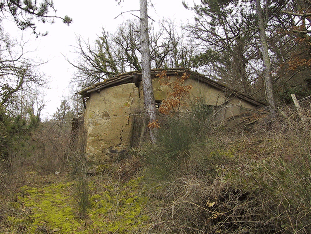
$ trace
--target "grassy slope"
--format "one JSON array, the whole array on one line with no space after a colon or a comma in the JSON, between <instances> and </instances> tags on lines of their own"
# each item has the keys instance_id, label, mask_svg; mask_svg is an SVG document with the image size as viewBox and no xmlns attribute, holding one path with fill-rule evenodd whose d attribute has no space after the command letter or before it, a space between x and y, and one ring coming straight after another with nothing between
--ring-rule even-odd
<instances>
[{"instance_id":1,"label":"grassy slope","mask_svg":"<svg viewBox=\"0 0 311 234\"><path fill-rule=\"evenodd\" d=\"M282 118L272 126L265 119L253 116L231 122L227 127L217 127L203 124L196 128L188 120L180 122L173 121L169 132L164 128L160 131L161 137L158 147L145 146L138 150L130 152L127 158L117 159L109 164L103 162L97 166L97 173L90 177L82 177L86 187L81 187L81 180L69 177L64 174L43 176L34 172L26 172L23 176L23 181L16 191L9 193L1 198L0 217L0 233L7 233L310 233L311 191L311 178L310 138L309 127L301 124L295 116Z\"/></svg>"}]
</instances>

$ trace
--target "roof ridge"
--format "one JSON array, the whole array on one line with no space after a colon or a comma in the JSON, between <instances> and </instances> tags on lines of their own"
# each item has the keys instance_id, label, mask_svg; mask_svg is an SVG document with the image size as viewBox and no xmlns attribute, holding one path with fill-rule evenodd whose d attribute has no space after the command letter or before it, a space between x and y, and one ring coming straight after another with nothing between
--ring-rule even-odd
<instances>
[{"instance_id":1,"label":"roof ridge","mask_svg":"<svg viewBox=\"0 0 311 234\"><path fill-rule=\"evenodd\" d=\"M256 100L250 96L237 91L233 89L228 87L224 84L220 82L212 80L204 75L186 68L178 68L164 69L160 68L158 69L152 69L150 74L154 76L154 75L163 71L166 71L167 75L177 74L180 73L189 72L192 78L209 85L224 92L231 92L230 96L231 95L235 96L256 106L264 106L268 104ZM86 88L80 91L79 94L83 96L86 96L93 92L102 90L102 89L123 84L130 83L134 83L134 76L141 76L143 72L139 71L131 71L129 72L123 73L107 79L103 81Z\"/></svg>"}]
</instances>

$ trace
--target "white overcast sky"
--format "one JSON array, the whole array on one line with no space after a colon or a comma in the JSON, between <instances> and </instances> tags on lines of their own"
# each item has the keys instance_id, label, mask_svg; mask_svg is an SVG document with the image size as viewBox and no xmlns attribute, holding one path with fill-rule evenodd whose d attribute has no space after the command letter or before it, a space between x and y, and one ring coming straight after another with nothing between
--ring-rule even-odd
<instances>
[{"instance_id":1,"label":"white overcast sky","mask_svg":"<svg viewBox=\"0 0 311 234\"><path fill-rule=\"evenodd\" d=\"M66 98L70 95L73 88L70 81L74 74L74 68L67 62L65 58L72 60L76 58L74 46L77 44L77 37L80 36L85 40L94 41L101 32L103 27L110 32L114 32L118 25L128 19L135 18L129 13L123 14L115 19L120 13L132 10L139 10L139 0L125 0L119 5L113 0L54 0L54 4L57 11L57 15L62 17L66 15L70 16L74 20L69 27L58 20L53 24L49 24L39 25L43 32L48 30L48 35L44 37L35 38L29 30L22 33L15 27L13 23L8 22L4 23L4 28L10 35L18 40L22 39L29 42L25 50L34 51L27 55L38 61L46 61L48 62L40 67L40 71L44 73L46 78L50 81L48 85L49 89L44 90L44 101L46 106L42 114L44 118L52 115L57 109L62 99ZM174 19L176 24L185 23L193 18L192 13L184 8L182 4L182 0L152 0L153 7L149 7L149 14L152 19L157 22L164 18ZM185 0L190 4L194 0ZM138 16L140 12L132 12Z\"/></svg>"}]
</instances>

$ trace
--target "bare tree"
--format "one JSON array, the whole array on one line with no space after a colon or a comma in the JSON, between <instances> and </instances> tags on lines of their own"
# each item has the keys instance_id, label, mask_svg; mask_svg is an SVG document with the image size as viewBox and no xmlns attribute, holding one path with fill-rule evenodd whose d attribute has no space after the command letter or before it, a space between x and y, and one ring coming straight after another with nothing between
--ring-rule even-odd
<instances>
[{"instance_id":1,"label":"bare tree","mask_svg":"<svg viewBox=\"0 0 311 234\"><path fill-rule=\"evenodd\" d=\"M150 51L149 44L148 21L147 0L140 0L140 25L141 25L140 29L141 39L142 71L142 83L144 96L145 110L149 118L149 122L151 123L156 121L156 110L154 97L152 84L151 73L151 66ZM156 143L156 128L150 128L150 135L152 143Z\"/></svg>"},{"instance_id":2,"label":"bare tree","mask_svg":"<svg viewBox=\"0 0 311 234\"><path fill-rule=\"evenodd\" d=\"M195 23L187 28L197 44L197 52L193 60L194 66L201 70L205 71L211 78L220 80L237 90L253 96L264 101L265 99L274 110L276 101L283 102L288 95L285 93L294 88L297 89L297 80L299 80L299 85L303 83L303 79L300 78L288 69L291 54L295 49L297 42L293 36L286 32L291 29L294 22L299 22L290 16L291 10L295 4L295 0L284 1L280 0L264 1L260 1L261 17L259 17L256 1L250 2L246 0L235 0L231 1L213 0L203 0L200 4L196 4L191 8L195 13ZM270 82L268 82L266 78L269 74ZM272 92L272 84L274 87L275 93ZM292 83L296 83L296 87L292 87ZM287 14L282 12L286 10ZM265 43L265 49L262 47ZM262 20L261 24L259 18Z\"/></svg>"},{"instance_id":3,"label":"bare tree","mask_svg":"<svg viewBox=\"0 0 311 234\"><path fill-rule=\"evenodd\" d=\"M265 87L266 99L269 104L270 112L273 117L274 117L276 113L275 112L276 108L273 93L272 81L271 74L271 64L268 49L268 45L266 36L264 18L263 19L262 9L260 4L260 0L256 0L256 8L258 19L258 27L260 35L261 47L261 52L262 52L265 70L264 73Z\"/></svg>"},{"instance_id":4,"label":"bare tree","mask_svg":"<svg viewBox=\"0 0 311 234\"><path fill-rule=\"evenodd\" d=\"M128 20L117 27L115 32L108 32L104 30L94 43L85 41L81 38L78 39L78 44L76 48L76 52L80 56L77 62L68 61L75 67L77 72L74 81L83 87L93 84L122 73L134 70L141 71L141 51L140 28L139 21L133 20ZM183 35L183 31L178 32L178 27L171 21L167 20L163 20L156 31L154 25L148 25L150 54L151 64L151 68L184 67L190 67L192 63L191 57L194 52L194 47Z\"/></svg>"},{"instance_id":5,"label":"bare tree","mask_svg":"<svg viewBox=\"0 0 311 234\"><path fill-rule=\"evenodd\" d=\"M14 100L14 96L20 91L31 86L42 85L45 83L40 74L35 71L36 64L29 60L30 59L25 59L24 45L19 45L16 43L11 41L8 36L3 33L3 31L0 31L0 57L1 55L0 64L0 83L1 87L0 92L0 106L7 106L11 105Z\"/></svg>"}]
</instances>

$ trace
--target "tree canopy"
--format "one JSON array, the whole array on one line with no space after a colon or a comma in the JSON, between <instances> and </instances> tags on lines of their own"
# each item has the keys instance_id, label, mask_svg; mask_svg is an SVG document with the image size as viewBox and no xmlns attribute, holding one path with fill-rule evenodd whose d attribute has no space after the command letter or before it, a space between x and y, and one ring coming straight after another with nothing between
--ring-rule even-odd
<instances>
[{"instance_id":1,"label":"tree canopy","mask_svg":"<svg viewBox=\"0 0 311 234\"><path fill-rule=\"evenodd\" d=\"M0 2L0 7L2 14L8 14L12 16L17 26L22 30L29 28L31 28L35 34L39 35L36 29L36 23L40 22L44 23L49 22L53 22L54 19L61 19L64 23L69 24L72 22L72 19L68 16L61 17L56 15L56 10L54 4L52 0L43 0L39 1L27 0L22 1L20 0L4 0Z\"/></svg>"},{"instance_id":2,"label":"tree canopy","mask_svg":"<svg viewBox=\"0 0 311 234\"><path fill-rule=\"evenodd\" d=\"M87 86L102 81L107 78L132 70L141 71L141 57L140 32L139 25L137 20L129 20L118 26L114 33L110 33L103 29L102 33L94 43L87 42L80 38L78 40L77 52L80 56L77 62L69 62L76 68L77 74L75 80L82 86ZM155 30L152 24L149 28L150 47L151 67L154 68L181 67L190 67L192 62L191 59L194 48L181 33L176 30L177 26L171 21L167 20L163 20L160 25L159 29Z\"/></svg>"},{"instance_id":3,"label":"tree canopy","mask_svg":"<svg viewBox=\"0 0 311 234\"><path fill-rule=\"evenodd\" d=\"M0 25L0 117L0 127L1 131L0 138L0 160L7 159L14 154L15 147L26 137L27 139L29 131L37 126L40 121L40 115L43 105L39 99L38 87L46 83L42 75L37 72L37 68L40 64L33 61L25 56L26 52L25 45L11 39L10 37ZM37 32L37 23L53 23L54 19L61 19L65 24L70 24L72 20L69 16L61 17L57 16L53 1L49 0L36 1L28 0L4 0L0 2L1 13L0 14L0 24L4 18L12 18L19 29L23 30L30 29L37 36L46 35L46 33Z\"/></svg>"},{"instance_id":4,"label":"tree canopy","mask_svg":"<svg viewBox=\"0 0 311 234\"><path fill-rule=\"evenodd\" d=\"M185 7L193 11L195 16L195 24L190 24L187 28L191 37L195 39L197 46L196 54L193 59L196 68L210 74L211 78L222 81L237 90L261 99L265 96L264 74L266 66L263 60L260 33L258 23L260 18L257 11L255 2L245 1L204 0L199 4L195 4L191 8L184 3ZM307 1L290 1L274 0L272 1L260 1L259 6L262 10L262 26L267 38L267 45L271 66L271 71L267 73L271 76L272 83L278 100L282 102L287 99L288 95L283 95L287 89L292 89L296 82L296 88L301 90L306 88L307 84L301 79L299 71L294 72L289 66L294 65L297 60L293 60L299 53L299 44L297 38L302 34L308 38L309 31L305 28L311 27L308 14L310 10L310 3ZM303 28L299 33L296 29ZM300 65L304 64L301 59ZM308 95L309 91L303 95ZM306 60L303 60L306 66ZM306 77L303 79L310 79Z\"/></svg>"}]
</instances>

